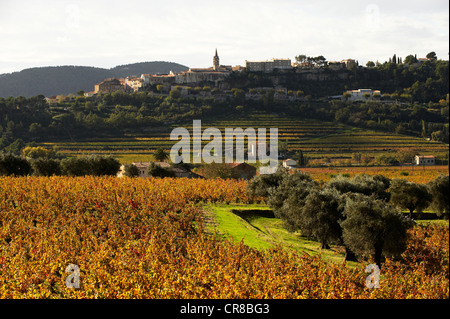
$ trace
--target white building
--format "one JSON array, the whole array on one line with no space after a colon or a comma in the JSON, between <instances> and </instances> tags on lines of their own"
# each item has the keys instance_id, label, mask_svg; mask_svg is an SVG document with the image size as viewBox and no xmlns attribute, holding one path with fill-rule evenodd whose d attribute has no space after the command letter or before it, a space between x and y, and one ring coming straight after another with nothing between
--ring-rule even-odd
<instances>
[{"instance_id":1,"label":"white building","mask_svg":"<svg viewBox=\"0 0 450 319\"><path fill-rule=\"evenodd\" d=\"M435 165L435 157L433 156L422 156L416 155L414 160L414 164L417 165Z\"/></svg>"}]
</instances>

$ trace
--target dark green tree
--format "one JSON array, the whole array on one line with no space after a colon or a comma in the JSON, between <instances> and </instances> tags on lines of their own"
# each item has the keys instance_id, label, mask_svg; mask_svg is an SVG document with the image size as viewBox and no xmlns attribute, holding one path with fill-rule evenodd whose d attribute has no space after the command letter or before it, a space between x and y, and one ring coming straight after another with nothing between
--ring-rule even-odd
<instances>
[{"instance_id":1,"label":"dark green tree","mask_svg":"<svg viewBox=\"0 0 450 319\"><path fill-rule=\"evenodd\" d=\"M166 161L169 157L168 153L162 148L158 148L153 154L153 158L157 161L161 162Z\"/></svg>"},{"instance_id":2,"label":"dark green tree","mask_svg":"<svg viewBox=\"0 0 450 319\"><path fill-rule=\"evenodd\" d=\"M407 229L413 226L414 222L410 219L397 212L384 201L374 199L361 194L354 194L348 196L343 213L345 218L340 224L342 228L344 244L357 254L362 255L371 255L375 263L381 268L381 265L383 256L398 256L406 249Z\"/></svg>"},{"instance_id":3,"label":"dark green tree","mask_svg":"<svg viewBox=\"0 0 450 319\"><path fill-rule=\"evenodd\" d=\"M299 166L300 167L301 167L305 166L307 162L305 156L304 158L304 154L302 150L299 150L295 152L294 158L297 162Z\"/></svg>"},{"instance_id":4,"label":"dark green tree","mask_svg":"<svg viewBox=\"0 0 450 319\"><path fill-rule=\"evenodd\" d=\"M61 168L60 161L55 159L45 158L41 157L41 158L34 159L32 163L33 173L38 176L51 176L55 175L57 176L62 174Z\"/></svg>"},{"instance_id":5,"label":"dark green tree","mask_svg":"<svg viewBox=\"0 0 450 319\"><path fill-rule=\"evenodd\" d=\"M290 231L296 231L300 229L301 225L301 210L305 204L305 200L312 190L318 188L318 183L313 180L310 175L304 173L299 171L295 171L291 174L286 174L282 180L278 187L269 188L268 193L267 204L272 208L276 217L282 220L286 228Z\"/></svg>"},{"instance_id":6,"label":"dark green tree","mask_svg":"<svg viewBox=\"0 0 450 319\"><path fill-rule=\"evenodd\" d=\"M306 198L303 207L299 210L300 226L301 234L305 236L313 238L321 243L321 248L324 249L329 248L328 244L339 242L342 237L342 233L339 221L343 219L341 203L341 195L336 189L326 189L321 190L317 189L312 190Z\"/></svg>"},{"instance_id":7,"label":"dark green tree","mask_svg":"<svg viewBox=\"0 0 450 319\"><path fill-rule=\"evenodd\" d=\"M341 194L352 193L358 193L373 197L374 198L383 200L388 202L390 194L387 191L386 184L388 181L380 178L368 175L357 175L350 179L341 175L329 180L325 187L337 189Z\"/></svg>"},{"instance_id":8,"label":"dark green tree","mask_svg":"<svg viewBox=\"0 0 450 319\"><path fill-rule=\"evenodd\" d=\"M11 154L0 154L0 176L4 175L5 176L25 176L31 174L32 170L31 164L24 158Z\"/></svg>"},{"instance_id":9,"label":"dark green tree","mask_svg":"<svg viewBox=\"0 0 450 319\"><path fill-rule=\"evenodd\" d=\"M87 158L79 157L81 158L74 157L70 158L62 159L61 164L62 175L73 176L81 176L90 175L91 171L91 167L90 162Z\"/></svg>"},{"instance_id":10,"label":"dark green tree","mask_svg":"<svg viewBox=\"0 0 450 319\"><path fill-rule=\"evenodd\" d=\"M282 181L288 174L285 169L279 169L273 174L261 174L256 176L248 183L247 190L250 194L256 197L267 197L269 194L269 190L273 188L276 189L280 185Z\"/></svg>"},{"instance_id":11,"label":"dark green tree","mask_svg":"<svg viewBox=\"0 0 450 319\"><path fill-rule=\"evenodd\" d=\"M139 175L139 170L137 166L133 164L126 164L124 167L125 172L124 175L130 177L138 177Z\"/></svg>"},{"instance_id":12,"label":"dark green tree","mask_svg":"<svg viewBox=\"0 0 450 319\"><path fill-rule=\"evenodd\" d=\"M244 103L245 101L245 94L244 90L236 88L234 88L231 90L232 92L236 103Z\"/></svg>"},{"instance_id":13,"label":"dark green tree","mask_svg":"<svg viewBox=\"0 0 450 319\"><path fill-rule=\"evenodd\" d=\"M168 177L175 177L175 174L173 170L169 168L165 168L152 162L148 169L148 175L152 177L157 177L161 178Z\"/></svg>"},{"instance_id":14,"label":"dark green tree","mask_svg":"<svg viewBox=\"0 0 450 319\"><path fill-rule=\"evenodd\" d=\"M429 53L426 55L426 58L433 60L437 60L437 56L435 52L433 51Z\"/></svg>"},{"instance_id":15,"label":"dark green tree","mask_svg":"<svg viewBox=\"0 0 450 319\"><path fill-rule=\"evenodd\" d=\"M94 155L87 158L90 168L90 175L99 176L116 176L119 170L121 165L118 160L111 156L104 156Z\"/></svg>"},{"instance_id":16,"label":"dark green tree","mask_svg":"<svg viewBox=\"0 0 450 319\"><path fill-rule=\"evenodd\" d=\"M409 216L412 220L413 216L413 212L416 211L420 213L429 205L432 199L431 194L430 194L426 185L410 182L404 179L393 179L390 186L389 191L391 195L390 199L390 203L395 206L401 209L405 209L409 210Z\"/></svg>"},{"instance_id":17,"label":"dark green tree","mask_svg":"<svg viewBox=\"0 0 450 319\"><path fill-rule=\"evenodd\" d=\"M295 59L297 63L303 63L307 61L307 56L302 54L301 55L295 56Z\"/></svg>"},{"instance_id":18,"label":"dark green tree","mask_svg":"<svg viewBox=\"0 0 450 319\"><path fill-rule=\"evenodd\" d=\"M437 213L440 216L445 215L448 219L450 208L450 202L449 175L442 175L442 174L428 184L429 188L429 191L432 196L431 206Z\"/></svg>"},{"instance_id":19,"label":"dark green tree","mask_svg":"<svg viewBox=\"0 0 450 319\"><path fill-rule=\"evenodd\" d=\"M403 62L406 64L412 64L417 63L417 59L412 55L407 55L409 56L406 56Z\"/></svg>"}]
</instances>

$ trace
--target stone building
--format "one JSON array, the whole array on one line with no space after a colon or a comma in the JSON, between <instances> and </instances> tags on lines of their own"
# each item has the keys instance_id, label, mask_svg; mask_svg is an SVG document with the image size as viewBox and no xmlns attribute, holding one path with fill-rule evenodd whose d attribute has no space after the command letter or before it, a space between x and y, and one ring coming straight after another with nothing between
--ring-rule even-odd
<instances>
[{"instance_id":1,"label":"stone building","mask_svg":"<svg viewBox=\"0 0 450 319\"><path fill-rule=\"evenodd\" d=\"M226 79L232 71L232 67L228 66L220 65L219 57L216 48L215 54L213 58L213 66L209 68L191 68L187 71L176 74L175 79L175 83L180 84L193 84L203 82L213 82L218 87L218 83Z\"/></svg>"},{"instance_id":2,"label":"stone building","mask_svg":"<svg viewBox=\"0 0 450 319\"><path fill-rule=\"evenodd\" d=\"M140 77L127 77L126 79L125 77L126 91L129 92L136 92L140 90L141 90L144 85L144 80Z\"/></svg>"},{"instance_id":3,"label":"stone building","mask_svg":"<svg viewBox=\"0 0 450 319\"><path fill-rule=\"evenodd\" d=\"M417 165L435 165L435 157L433 156L416 155L414 159L414 164Z\"/></svg>"},{"instance_id":4,"label":"stone building","mask_svg":"<svg viewBox=\"0 0 450 319\"><path fill-rule=\"evenodd\" d=\"M168 74L143 74L142 73L141 78L143 81L144 85L172 84L175 83L176 76L172 71Z\"/></svg>"},{"instance_id":5,"label":"stone building","mask_svg":"<svg viewBox=\"0 0 450 319\"><path fill-rule=\"evenodd\" d=\"M356 66L357 66L357 62L353 59L344 59L346 60L342 60L341 63L343 63L345 67L346 68L348 69L353 67Z\"/></svg>"},{"instance_id":6,"label":"stone building","mask_svg":"<svg viewBox=\"0 0 450 319\"><path fill-rule=\"evenodd\" d=\"M101 94L112 93L118 91L125 91L125 83L119 79L113 78L108 78L94 86L94 94Z\"/></svg>"},{"instance_id":7,"label":"stone building","mask_svg":"<svg viewBox=\"0 0 450 319\"><path fill-rule=\"evenodd\" d=\"M264 61L245 61L245 66L248 71L255 72L263 72L270 73L274 71L276 69L281 70L285 69L286 70L292 69L291 59L270 59L272 60Z\"/></svg>"},{"instance_id":8,"label":"stone building","mask_svg":"<svg viewBox=\"0 0 450 319\"><path fill-rule=\"evenodd\" d=\"M250 180L251 179L255 176L256 176L257 171L256 167L253 166L244 162L245 163L233 163L225 164L228 166L234 171L236 172L240 179Z\"/></svg>"}]
</instances>

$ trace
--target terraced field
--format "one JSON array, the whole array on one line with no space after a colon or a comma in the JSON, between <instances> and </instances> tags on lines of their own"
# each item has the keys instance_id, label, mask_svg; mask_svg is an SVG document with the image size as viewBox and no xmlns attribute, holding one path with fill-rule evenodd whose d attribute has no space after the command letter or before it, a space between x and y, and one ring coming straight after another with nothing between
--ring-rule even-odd
<instances>
[{"instance_id":1,"label":"terraced field","mask_svg":"<svg viewBox=\"0 0 450 319\"><path fill-rule=\"evenodd\" d=\"M311 159L329 157L333 158L350 159L353 153L357 152L374 156L385 154L394 154L398 149L407 148L412 148L425 155L430 154L443 157L448 151L448 145L414 137L360 129L334 123L311 120L305 120L270 114L256 114L243 118L224 118L212 120L202 120L202 131L209 127L219 128L225 137L225 128L235 128L239 127L243 129L250 127L255 128L278 128L278 137L280 142L286 142L290 150L302 150L307 157ZM184 124L168 124L163 127L149 128L142 132L130 134L120 138L95 138L79 141L71 141L52 143L41 143L46 146L56 145L62 153L67 155L98 154L112 154L125 163L142 160L148 160L155 149L162 147L168 151L176 141L170 140L170 132L177 127L186 127L192 135L192 122ZM209 141L202 141L203 145Z\"/></svg>"}]
</instances>

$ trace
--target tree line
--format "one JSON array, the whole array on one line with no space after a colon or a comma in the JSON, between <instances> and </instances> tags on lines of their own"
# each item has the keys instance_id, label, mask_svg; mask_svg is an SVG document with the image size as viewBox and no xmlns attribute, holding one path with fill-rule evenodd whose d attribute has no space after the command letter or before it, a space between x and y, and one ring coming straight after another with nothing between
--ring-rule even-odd
<instances>
[{"instance_id":1,"label":"tree line","mask_svg":"<svg viewBox=\"0 0 450 319\"><path fill-rule=\"evenodd\" d=\"M74 157L61 159L49 156L42 156L30 157L18 156L10 153L6 154L0 154L0 176L25 176L29 175L42 176L58 176L62 175L69 176L83 176L87 175L100 176L116 176L120 169L121 163L116 159L111 156L92 155L83 157Z\"/></svg>"},{"instance_id":2,"label":"tree line","mask_svg":"<svg viewBox=\"0 0 450 319\"><path fill-rule=\"evenodd\" d=\"M407 237L407 230L414 225L415 212L420 213L429 207L436 211L438 215L447 218L449 213L449 176L440 176L427 185L412 183L402 179L390 179L381 175L360 175L350 178L339 176L322 185L315 181L307 174L297 171L290 173L281 169L274 174L257 176L248 185L249 194L265 198L268 205L273 209L275 216L281 219L289 231L300 231L301 235L320 242L323 248L328 248L330 244L344 245L346 253L345 260L356 260L361 257L370 256L380 267L384 256L399 256L404 250ZM408 210L409 216L403 215L399 210Z\"/></svg>"}]
</instances>

